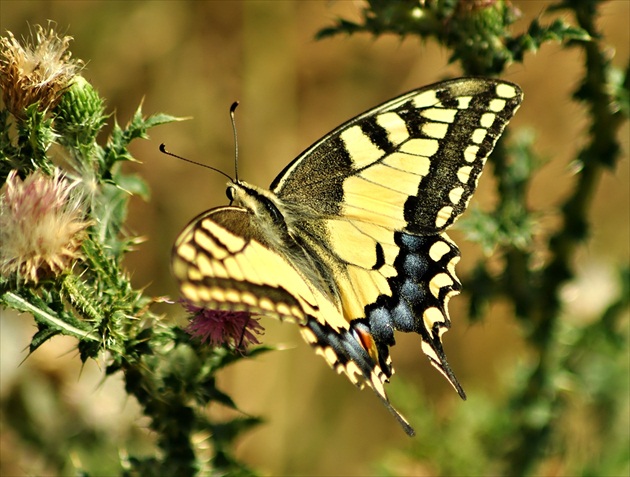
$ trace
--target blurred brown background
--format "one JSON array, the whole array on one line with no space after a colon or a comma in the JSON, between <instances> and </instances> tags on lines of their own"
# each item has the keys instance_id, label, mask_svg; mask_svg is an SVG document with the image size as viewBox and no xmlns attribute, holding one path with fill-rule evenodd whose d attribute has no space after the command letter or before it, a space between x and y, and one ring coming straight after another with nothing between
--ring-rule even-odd
<instances>
[{"instance_id":1,"label":"blurred brown background","mask_svg":"<svg viewBox=\"0 0 630 477\"><path fill-rule=\"evenodd\" d=\"M61 32L73 36L72 55L88 62L83 75L98 89L119 122L126 123L142 100L145 114L161 112L193 119L152 129L150 141L134 142L133 152L140 163L128 167L144 177L152 189L152 200L146 203L134 198L129 225L133 232L149 240L127 259L136 287L147 286L149 294L177 296L169 271L170 248L178 232L193 216L210 207L226 204L224 177L159 154L158 146L162 141L173 152L233 174L234 150L228 108L234 99L242 102L237 112L241 179L267 186L289 160L335 126L370 107L406 91L459 73L456 67L447 64L449 53L433 44L387 36L377 39L364 35L315 41L314 34L339 16L357 18L363 2L347 1L165 1L143 2L109 1L1 1L0 10L2 35L11 30L17 37L28 36L29 26L54 20ZM238 365L221 374L219 383L246 413L263 416L269 421L244 437L238 448L238 456L262 472L272 474L364 475L371 471L370 462L408 444L408 439L369 391L360 392L330 370L300 339L295 327L267 321L265 342L287 348ZM572 181L569 160L585 139L582 110L569 100L582 65L578 50L561 51L559 45L546 44L539 53L527 55L525 63L511 66L504 78L522 85L526 101L511 124L514 129L529 127L537 132L536 151L549 160L534 180L529 206L541 212L543 227L554 227L553 208L561 201ZM72 340L57 338L20 365L34 329L32 318L2 312L2 396L14 381L42 367L60 378L65 399L71 399L86 417L117 434L129 423L144 427L133 402L126 400L119 379L100 384L101 370L93 363L80 368ZM582 278L566 290L570 319L589 319L614 292L612 266L629 261L628 126L623 130L624 156L615 174L606 174L591 213L595 224L590 242L581 252L577 266ZM500 396L514 364L530 359L509 308L496 303L481 324L470 326L465 315L465 296L451 301L452 330L445 336L445 347L454 369L468 393ZM446 420L452 406L464 406L452 389L427 363L416 336L399 336L393 355L398 379L419 390ZM606 3L600 23L618 67L626 67L629 51L630 2L623 0ZM457 271L463 277L481 255L480 247L464 241L458 232L452 232L464 254ZM551 2L513 1L524 13L514 31L519 32ZM37 462L29 461L29 451L22 449L13 454L15 469L37 474ZM490 175L485 176L472 206L482 207L492 202ZM2 433L3 460L15 444L10 434ZM182 315L177 306L163 309L170 319ZM405 402L401 411L414 412L413 403ZM397 403L396 385L392 384L392 401Z\"/></svg>"}]
</instances>

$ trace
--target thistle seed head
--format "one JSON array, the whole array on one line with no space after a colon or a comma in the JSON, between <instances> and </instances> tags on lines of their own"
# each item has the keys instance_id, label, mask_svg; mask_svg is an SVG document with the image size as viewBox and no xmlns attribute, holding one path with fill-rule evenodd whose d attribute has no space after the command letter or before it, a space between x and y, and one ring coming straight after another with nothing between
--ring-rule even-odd
<instances>
[{"instance_id":1,"label":"thistle seed head","mask_svg":"<svg viewBox=\"0 0 630 477\"><path fill-rule=\"evenodd\" d=\"M23 119L26 107L38 102L40 111L47 111L55 106L77 72L83 66L80 61L71 59L71 54L67 49L72 38L68 36L59 37L52 27L47 30L38 25L32 33L30 41L24 41L25 45L20 44L10 31L6 37L0 38L0 86L6 108L18 119Z\"/></svg>"}]
</instances>

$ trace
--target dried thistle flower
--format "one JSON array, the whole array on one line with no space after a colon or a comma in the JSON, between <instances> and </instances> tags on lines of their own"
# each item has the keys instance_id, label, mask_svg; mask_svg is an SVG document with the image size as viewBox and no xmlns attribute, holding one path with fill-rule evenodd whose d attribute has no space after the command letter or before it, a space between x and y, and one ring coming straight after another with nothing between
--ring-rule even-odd
<instances>
[{"instance_id":1,"label":"dried thistle flower","mask_svg":"<svg viewBox=\"0 0 630 477\"><path fill-rule=\"evenodd\" d=\"M192 314L191 320L186 330L190 334L195 337L199 337L204 342L208 342L212 346L232 346L238 349L245 349L247 345L260 343L256 336L262 334L264 329L259 323L259 318L254 318L250 312L214 310L203 308L184 300L182 302L187 311Z\"/></svg>"},{"instance_id":2,"label":"dried thistle flower","mask_svg":"<svg viewBox=\"0 0 630 477\"><path fill-rule=\"evenodd\" d=\"M0 194L0 275L7 278L15 274L17 278L34 282L50 274L57 275L69 268L73 261L80 256L79 248L84 237L84 229L90 225L90 221L85 220L80 198L71 193L77 183L68 181L57 169L52 177L37 170L22 181L16 170L12 170L9 174Z\"/></svg>"},{"instance_id":3,"label":"dried thistle flower","mask_svg":"<svg viewBox=\"0 0 630 477\"><path fill-rule=\"evenodd\" d=\"M71 54L68 50L69 43L73 39L69 36L59 37L52 28L45 30L39 24L31 35L31 41L22 46L15 38L11 32L7 32L7 36L0 39L0 87L3 93L3 99L6 107L16 118L23 119L25 109L32 104L38 102L40 111L48 110L55 106L75 75L82 65L80 61L71 59Z\"/></svg>"}]
</instances>

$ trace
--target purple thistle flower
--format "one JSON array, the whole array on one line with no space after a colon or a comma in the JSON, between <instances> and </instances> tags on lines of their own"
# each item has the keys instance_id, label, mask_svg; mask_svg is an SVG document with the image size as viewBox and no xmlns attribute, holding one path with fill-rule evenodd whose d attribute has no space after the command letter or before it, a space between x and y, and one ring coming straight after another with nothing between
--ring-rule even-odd
<instances>
[{"instance_id":1,"label":"purple thistle flower","mask_svg":"<svg viewBox=\"0 0 630 477\"><path fill-rule=\"evenodd\" d=\"M259 323L259 318L253 316L251 312L243 311L213 310L197 306L186 300L182 300L183 307L192 315L191 320L186 330L191 336L200 338L202 342L207 342L211 346L231 346L237 349L244 349L250 344L261 344L256 336L264 333L264 328Z\"/></svg>"},{"instance_id":2,"label":"purple thistle flower","mask_svg":"<svg viewBox=\"0 0 630 477\"><path fill-rule=\"evenodd\" d=\"M19 280L30 281L36 283L43 277L56 276L71 268L73 262L81 256L80 250L81 244L86 235L85 230L92 222L85 219L80 196L73 191L78 182L69 182L60 171L56 169L52 176L48 176L40 171L35 171L23 180L19 177L18 171L14 170L9 173L0 193L0 275L6 278L15 274Z\"/></svg>"}]
</instances>

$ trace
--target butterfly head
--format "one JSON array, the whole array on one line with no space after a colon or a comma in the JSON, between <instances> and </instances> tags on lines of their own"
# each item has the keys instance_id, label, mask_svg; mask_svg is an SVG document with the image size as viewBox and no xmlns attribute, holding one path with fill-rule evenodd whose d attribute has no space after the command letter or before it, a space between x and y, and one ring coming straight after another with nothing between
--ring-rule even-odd
<instances>
[{"instance_id":1,"label":"butterfly head","mask_svg":"<svg viewBox=\"0 0 630 477\"><path fill-rule=\"evenodd\" d=\"M285 214L281 211L285 208L277 197L269 191L249 184L243 181L237 179L227 184L226 195L229 200L231 206L239 207L246 210L256 218L256 222L263 225L267 224L277 230L278 228L286 230Z\"/></svg>"}]
</instances>

